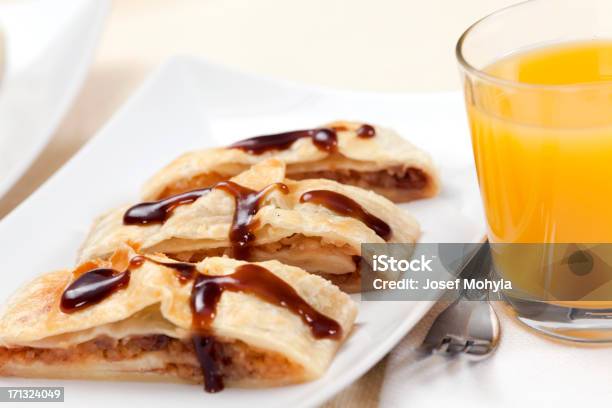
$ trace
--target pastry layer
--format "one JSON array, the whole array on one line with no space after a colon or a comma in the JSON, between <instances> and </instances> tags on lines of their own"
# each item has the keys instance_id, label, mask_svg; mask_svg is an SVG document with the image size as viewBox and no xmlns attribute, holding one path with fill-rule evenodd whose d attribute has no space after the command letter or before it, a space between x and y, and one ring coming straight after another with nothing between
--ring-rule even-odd
<instances>
[{"instance_id":1,"label":"pastry layer","mask_svg":"<svg viewBox=\"0 0 612 408\"><path fill-rule=\"evenodd\" d=\"M357 269L353 258L361 255L361 243L415 243L420 234L418 223L406 212L387 199L373 192L324 179L290 180L285 178L285 165L278 160L270 159L235 177L233 181L254 190L259 190L275 183L284 183L289 193L273 190L266 196L257 212L253 216L252 229L253 239L249 242L250 252L248 259L253 261L277 259L287 264L300 267L310 272L325 275L354 275ZM164 223L137 225L124 225L123 217L128 207L121 208L105 214L96 221L80 252L79 263L94 258L106 257L125 242L136 243L144 253L160 252L181 260L200 260L205 256L231 254L232 245L230 234L236 206L234 198L224 191L213 189L191 203L176 207ZM381 220L389 226L391 233L384 238L378 235L371 225L349 214L341 214L316 202L302 202L301 197L305 194L316 190L333 192L350 199L367 212Z\"/></svg>"},{"instance_id":2,"label":"pastry layer","mask_svg":"<svg viewBox=\"0 0 612 408\"><path fill-rule=\"evenodd\" d=\"M425 198L430 196L431 192L427 190L428 180L428 176L422 170L415 168L408 168L396 167L383 170L364 172L360 172L348 169L328 170L313 171L307 172L292 172L288 169L288 177L296 180L313 179L331 179L343 184L347 184L371 190L376 192L395 202L406 202L421 198Z\"/></svg>"},{"instance_id":3,"label":"pastry layer","mask_svg":"<svg viewBox=\"0 0 612 408\"><path fill-rule=\"evenodd\" d=\"M211 148L184 154L168 165L149 180L143 188L143 199L148 200L158 199L197 188L208 187L219 181L227 180L246 170L251 166L271 158L278 158L287 164L287 177L296 179L315 178L326 178L372 190L397 202L402 202L434 196L439 190L438 175L428 154L419 149L390 129L374 125L375 135L369 138L359 137L360 123L339 121L324 125L322 128L334 129L337 136L337 146L329 151L319 149L311 138L302 138L280 150L271 150L256 154L236 148Z\"/></svg>"},{"instance_id":4,"label":"pastry layer","mask_svg":"<svg viewBox=\"0 0 612 408\"><path fill-rule=\"evenodd\" d=\"M145 257L133 267L130 261L137 254L124 249L121 255L114 254L109 260L97 260L73 271L59 271L43 275L23 287L9 300L0 317L0 373L4 375L113 379L122 378L200 381L201 377L189 339L193 334L193 313L191 305L193 283L180 280L176 269L159 264L173 260L159 255ZM357 312L356 306L349 297L328 281L297 268L270 261L252 264L227 258L206 258L196 265L197 272L209 277L231 275L241 266L256 265L291 287L300 298L316 311L337 323L342 331L337 339L315 337L311 329L298 314L246 291L224 290L215 307L215 314L205 335L214 338L218 344L222 373L227 376L230 384L257 386L292 383L317 378L325 372L339 346L350 332ZM68 285L91 270L110 268L120 271L127 267L130 272L129 284L93 305L68 313L60 310L60 300Z\"/></svg>"}]
</instances>

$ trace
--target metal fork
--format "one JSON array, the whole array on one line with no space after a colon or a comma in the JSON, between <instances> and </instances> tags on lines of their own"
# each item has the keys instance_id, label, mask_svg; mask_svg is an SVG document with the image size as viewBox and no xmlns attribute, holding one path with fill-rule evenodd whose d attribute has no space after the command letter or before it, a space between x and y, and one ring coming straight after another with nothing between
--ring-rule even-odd
<instances>
[{"instance_id":1,"label":"metal fork","mask_svg":"<svg viewBox=\"0 0 612 408\"><path fill-rule=\"evenodd\" d=\"M438 316L429 330L422 346L428 351L453 356L459 354L465 354L472 357L479 358L489 355L498 345L500 334L500 324L497 315L487 299L487 293L483 291L465 291L461 290L454 301ZM485 241L459 272L459 277L473 279L483 279L488 276L491 266L490 250L488 242Z\"/></svg>"}]
</instances>

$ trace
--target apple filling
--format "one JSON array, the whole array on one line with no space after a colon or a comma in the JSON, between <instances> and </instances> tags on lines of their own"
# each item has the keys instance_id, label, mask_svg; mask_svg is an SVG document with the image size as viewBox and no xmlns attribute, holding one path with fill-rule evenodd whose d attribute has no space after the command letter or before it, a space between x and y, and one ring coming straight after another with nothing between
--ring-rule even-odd
<instances>
[{"instance_id":1,"label":"apple filling","mask_svg":"<svg viewBox=\"0 0 612 408\"><path fill-rule=\"evenodd\" d=\"M149 371L153 373L171 374L178 379L190 382L203 383L203 375L191 341L172 338L164 335L148 335L116 339L106 336L100 336L89 341L66 348L0 347L0 368L8 362L16 362L23 366L37 364L66 365L66 377L74 377L70 372L72 365L79 365L91 361L97 363L101 361L110 362L126 362L125 367L130 367L130 361L135 362L128 370ZM217 364L224 379L229 383L247 384L251 380L265 380L287 383L293 378L298 378L302 368L291 362L279 353L255 348L240 341L228 341L216 339L215 346Z\"/></svg>"}]
</instances>

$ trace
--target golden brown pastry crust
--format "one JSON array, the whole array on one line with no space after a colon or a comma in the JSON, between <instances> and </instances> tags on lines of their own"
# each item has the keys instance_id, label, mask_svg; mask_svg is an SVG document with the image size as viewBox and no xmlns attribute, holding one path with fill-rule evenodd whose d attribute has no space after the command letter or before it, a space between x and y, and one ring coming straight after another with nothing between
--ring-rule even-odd
<instances>
[{"instance_id":1,"label":"golden brown pastry crust","mask_svg":"<svg viewBox=\"0 0 612 408\"><path fill-rule=\"evenodd\" d=\"M176 365L194 365L194 356L186 354L179 358L159 349L125 358L112 358L100 353L84 354L79 358L35 359L24 357L24 348L58 350L69 350L100 338L127 339L140 336L161 335L184 341L190 337L192 315L189 299L192 284L180 284L173 270L148 260L132 271L129 285L97 304L70 314L62 312L59 306L61 294L74 275L72 271L58 271L41 276L23 287L11 298L0 316L0 374L40 377L64 378L71 373L81 378L114 379L175 380L191 382L195 379L176 372ZM234 379L229 383L250 386L276 385L303 381L316 378L323 374L343 339L350 333L357 311L356 306L348 296L326 280L297 268L284 265L275 261L258 263L291 286L309 304L321 313L337 321L343 329L341 341L314 338L308 326L295 314L284 308L276 306L248 293L238 292L224 292L217 306L217 312L211 326L215 337L228 344L240 344L247 349L233 348L233 353L237 356L246 351L285 365L283 375L273 371L260 370L260 378L252 378L245 374ZM208 258L197 265L198 270L209 275L227 275L246 262L225 258ZM159 261L171 261L159 255L152 258ZM243 372L254 372L252 368Z\"/></svg>"},{"instance_id":2,"label":"golden brown pastry crust","mask_svg":"<svg viewBox=\"0 0 612 408\"><path fill-rule=\"evenodd\" d=\"M428 154L419 149L390 129L375 126L376 136L368 139L357 137L357 130L362 124L353 122L339 121L322 126L337 129L338 144L336 152L322 151L315 146L310 138L299 139L287 149L266 152L258 155L248 153L236 148L214 148L186 153L168 165L149 180L143 187L142 195L144 200L153 200L197 188L206 187L222 180L226 180L246 170L253 165L270 158L276 158L287 163L287 177L296 179L313 178L329 178L375 191L396 202L402 202L434 196L439 190L438 174Z\"/></svg>"},{"instance_id":3,"label":"golden brown pastry crust","mask_svg":"<svg viewBox=\"0 0 612 408\"><path fill-rule=\"evenodd\" d=\"M353 257L361 255L361 243L415 243L420 233L418 224L410 215L385 198L373 192L323 179L296 181L284 179L285 169L283 162L275 159L270 159L231 179L239 184L257 190L277 182L284 182L289 188L289 194L274 191L266 197L265 203L255 215L256 225L252 254L255 260L279 259L283 262L301 267L311 272L325 275L355 273L356 267ZM139 245L143 252L160 252L185 260L226 253L231 246L229 235L235 204L232 196L221 190L214 189L191 204L177 207L164 224L132 225L123 225L123 215L128 207L118 209L103 215L96 221L80 251L79 262L107 256L124 243L128 241ZM300 202L301 194L313 190L327 190L340 193L351 198L370 213L386 222L393 230L387 242L360 220L336 213L320 205Z\"/></svg>"}]
</instances>

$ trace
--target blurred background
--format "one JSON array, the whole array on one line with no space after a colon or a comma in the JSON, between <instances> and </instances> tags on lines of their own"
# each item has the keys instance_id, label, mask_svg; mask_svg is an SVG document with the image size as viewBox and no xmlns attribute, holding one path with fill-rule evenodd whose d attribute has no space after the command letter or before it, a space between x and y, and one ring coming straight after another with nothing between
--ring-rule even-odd
<instances>
[{"instance_id":1,"label":"blurred background","mask_svg":"<svg viewBox=\"0 0 612 408\"><path fill-rule=\"evenodd\" d=\"M5 215L44 181L86 142L108 119L152 70L170 56L178 54L198 55L242 70L291 80L337 88L389 92L457 90L459 83L454 54L454 45L459 35L470 23L496 9L512 3L508 0L375 0L114 0L95 58L83 87L49 144L32 167L0 202L0 217Z\"/></svg>"}]
</instances>

